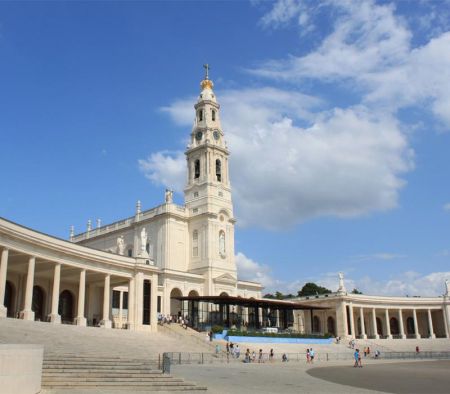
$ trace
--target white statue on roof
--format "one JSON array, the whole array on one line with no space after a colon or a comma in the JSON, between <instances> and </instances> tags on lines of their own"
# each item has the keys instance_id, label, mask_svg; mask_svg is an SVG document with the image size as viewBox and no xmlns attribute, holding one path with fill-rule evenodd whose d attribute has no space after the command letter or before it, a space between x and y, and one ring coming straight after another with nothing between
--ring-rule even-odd
<instances>
[{"instance_id":1,"label":"white statue on roof","mask_svg":"<svg viewBox=\"0 0 450 394\"><path fill-rule=\"evenodd\" d=\"M341 272L339 272L339 286L337 292L342 294L347 292L346 291L346 290L344 282L344 274Z\"/></svg>"}]
</instances>

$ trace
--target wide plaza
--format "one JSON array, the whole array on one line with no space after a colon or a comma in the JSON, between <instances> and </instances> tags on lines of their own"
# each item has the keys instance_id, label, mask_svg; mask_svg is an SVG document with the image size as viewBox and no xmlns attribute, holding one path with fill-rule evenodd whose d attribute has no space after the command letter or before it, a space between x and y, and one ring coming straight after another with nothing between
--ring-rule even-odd
<instances>
[{"instance_id":1,"label":"wide plaza","mask_svg":"<svg viewBox=\"0 0 450 394\"><path fill-rule=\"evenodd\" d=\"M290 362L284 363L213 365L200 367L193 365L176 366L173 371L178 375L208 386L208 392L212 394L224 394L238 391L251 394L255 393L294 393L317 394L324 393L347 394L365 393L428 394L448 393L450 382L448 371L450 367L450 361L412 361L406 362L379 360L364 360L364 368L353 368L350 362L344 362L318 363L312 366L305 363Z\"/></svg>"}]
</instances>

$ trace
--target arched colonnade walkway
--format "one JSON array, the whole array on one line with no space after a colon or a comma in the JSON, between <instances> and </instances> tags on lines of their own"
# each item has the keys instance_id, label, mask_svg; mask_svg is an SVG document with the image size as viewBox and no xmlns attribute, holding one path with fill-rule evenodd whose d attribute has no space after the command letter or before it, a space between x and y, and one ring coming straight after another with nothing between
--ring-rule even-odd
<instances>
[{"instance_id":1,"label":"arched colonnade walkway","mask_svg":"<svg viewBox=\"0 0 450 394\"><path fill-rule=\"evenodd\" d=\"M108 328L112 327L112 289L119 286L126 291L120 291L120 298L127 292L127 315L126 327L130 329L156 329L156 301L158 277L158 268L147 265L140 259L127 257L92 249L40 233L0 218L0 317L13 317L28 320L36 320L60 323L76 324L82 326L90 325Z\"/></svg>"}]
</instances>

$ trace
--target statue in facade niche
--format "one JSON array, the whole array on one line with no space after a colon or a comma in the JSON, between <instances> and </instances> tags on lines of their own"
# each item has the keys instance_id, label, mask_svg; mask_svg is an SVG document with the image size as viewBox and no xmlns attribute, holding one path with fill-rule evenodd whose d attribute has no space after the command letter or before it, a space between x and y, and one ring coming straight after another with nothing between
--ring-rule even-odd
<instances>
[{"instance_id":1,"label":"statue in facade niche","mask_svg":"<svg viewBox=\"0 0 450 394\"><path fill-rule=\"evenodd\" d=\"M446 294L445 294L446 296L450 296L450 282L447 278L445 281L446 290Z\"/></svg>"},{"instance_id":2,"label":"statue in facade niche","mask_svg":"<svg viewBox=\"0 0 450 394\"><path fill-rule=\"evenodd\" d=\"M140 243L141 241L140 248L140 256L144 257L148 257L148 254L146 248L147 247L148 235L145 227L143 228L142 229L140 235Z\"/></svg>"},{"instance_id":3,"label":"statue in facade niche","mask_svg":"<svg viewBox=\"0 0 450 394\"><path fill-rule=\"evenodd\" d=\"M173 201L173 191L168 189L166 189L165 194L165 202L168 203L172 203Z\"/></svg>"},{"instance_id":4,"label":"statue in facade niche","mask_svg":"<svg viewBox=\"0 0 450 394\"><path fill-rule=\"evenodd\" d=\"M225 235L223 231L221 231L219 235L219 252L221 256L225 256Z\"/></svg>"},{"instance_id":5,"label":"statue in facade niche","mask_svg":"<svg viewBox=\"0 0 450 394\"><path fill-rule=\"evenodd\" d=\"M120 255L124 255L125 248L125 244L123 235L117 238L117 253Z\"/></svg>"}]
</instances>

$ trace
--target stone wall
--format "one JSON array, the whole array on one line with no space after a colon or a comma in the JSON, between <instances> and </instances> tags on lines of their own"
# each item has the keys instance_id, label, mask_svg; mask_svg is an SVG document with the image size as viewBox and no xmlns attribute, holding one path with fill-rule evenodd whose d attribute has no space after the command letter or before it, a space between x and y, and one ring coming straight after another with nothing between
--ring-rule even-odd
<instances>
[{"instance_id":1,"label":"stone wall","mask_svg":"<svg viewBox=\"0 0 450 394\"><path fill-rule=\"evenodd\" d=\"M0 344L0 382L2 394L32 394L39 393L41 389L42 366L43 360L43 346L39 345L24 345Z\"/></svg>"}]
</instances>

